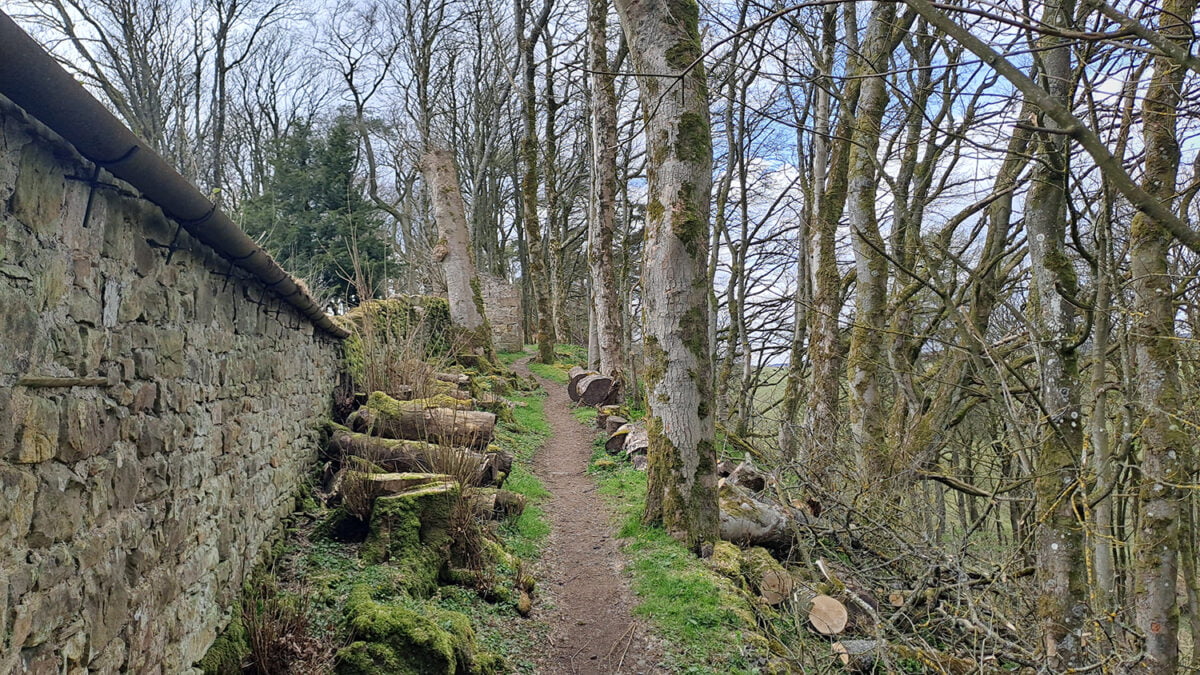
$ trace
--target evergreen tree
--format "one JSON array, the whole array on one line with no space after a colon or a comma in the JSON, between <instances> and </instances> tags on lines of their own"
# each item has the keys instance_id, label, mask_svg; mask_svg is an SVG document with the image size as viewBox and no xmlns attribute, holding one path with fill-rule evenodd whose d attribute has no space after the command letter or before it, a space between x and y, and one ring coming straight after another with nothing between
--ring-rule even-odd
<instances>
[{"instance_id":1,"label":"evergreen tree","mask_svg":"<svg viewBox=\"0 0 1200 675\"><path fill-rule=\"evenodd\" d=\"M332 308L337 309L355 305L362 301L360 286L371 289L370 296L375 296L385 274L390 253L381 216L365 195L363 182L358 175L358 136L353 129L349 118L339 117L325 130L315 129L311 124L297 122L272 150L271 175L261 196L246 201L242 209L243 227L288 269L305 278L319 291L324 291Z\"/></svg>"}]
</instances>

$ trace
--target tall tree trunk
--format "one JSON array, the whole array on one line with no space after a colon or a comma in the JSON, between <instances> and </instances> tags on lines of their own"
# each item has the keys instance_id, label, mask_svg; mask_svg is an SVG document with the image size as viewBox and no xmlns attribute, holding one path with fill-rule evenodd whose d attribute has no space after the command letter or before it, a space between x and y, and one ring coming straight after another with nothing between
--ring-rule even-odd
<instances>
[{"instance_id":1,"label":"tall tree trunk","mask_svg":"<svg viewBox=\"0 0 1200 675\"><path fill-rule=\"evenodd\" d=\"M855 304L856 313L847 361L849 392L849 421L862 478L867 481L873 481L888 475L889 463L883 439L884 410L879 383L879 366L882 358L883 334L881 330L885 324L888 267L875 209L877 180L876 165L881 133L881 123L888 102L887 83L884 74L890 59L889 38L896 16L896 4L881 3L874 6L868 25L863 58L857 74L865 78L861 87L859 105L854 115L853 141L850 149L847 207L857 273Z\"/></svg>"},{"instance_id":2,"label":"tall tree trunk","mask_svg":"<svg viewBox=\"0 0 1200 675\"><path fill-rule=\"evenodd\" d=\"M801 398L803 370L802 362L812 320L810 308L815 306L814 287L816 265L813 260L818 251L812 235L826 186L826 177L829 163L831 103L829 74L832 68L836 35L836 7L828 4L822 11L822 34L821 51L814 80L815 104L812 138L812 178L806 211L802 217L803 221L797 232L798 249L797 284L794 306L795 315L779 442L783 457L794 458L802 447L796 438L796 434Z\"/></svg>"},{"instance_id":3,"label":"tall tree trunk","mask_svg":"<svg viewBox=\"0 0 1200 675\"><path fill-rule=\"evenodd\" d=\"M535 80L536 71L535 48L539 36L548 21L551 0L546 0L540 15L535 17L530 16L529 0L517 0L518 32L518 48L522 61L522 104L523 134L520 146L523 169L521 182L522 204L522 223L528 249L528 282L532 288L539 360L543 363L555 363L555 337L553 312L545 268L545 255L541 226L538 215L538 185L539 177L538 146L536 138L537 118Z\"/></svg>"},{"instance_id":4,"label":"tall tree trunk","mask_svg":"<svg viewBox=\"0 0 1200 675\"><path fill-rule=\"evenodd\" d=\"M1083 512L1079 499L1079 463L1083 439L1079 400L1080 385L1076 349L1076 310L1073 304L1078 288L1073 264L1066 251L1066 200L1069 148L1066 136L1049 131L1036 135L1035 154L1039 161L1026 204L1026 220L1033 277L1031 293L1036 358L1041 372L1040 400L1042 420L1035 476L1037 523L1035 538L1038 581L1038 614L1045 657L1054 671L1083 665L1082 629L1087 613L1088 592L1082 542L1082 530L1076 514ZM1064 39L1046 34L1040 40L1043 84L1055 101L1068 102L1071 86L1070 50ZM1068 18L1061 3L1053 1L1044 7L1043 21L1050 26L1066 26ZM1043 123L1054 126L1048 116Z\"/></svg>"},{"instance_id":5,"label":"tall tree trunk","mask_svg":"<svg viewBox=\"0 0 1200 675\"><path fill-rule=\"evenodd\" d=\"M1134 311L1133 345L1136 374L1136 407L1140 420L1140 446L1142 453L1139 526L1137 530L1132 573L1136 580L1134 601L1137 627L1145 636L1145 658L1136 668L1145 673L1176 673L1178 658L1178 609L1176 601L1177 555L1181 499L1178 487L1184 480L1191 452L1180 423L1171 418L1180 405L1177 352L1174 323L1176 311L1168 265L1168 251L1174 239L1163 225L1140 211L1134 217L1129 238ZM1185 68L1168 57L1156 56L1153 76L1143 104L1143 135L1146 145L1143 189L1168 208L1175 195L1180 154L1176 120ZM1159 17L1159 32L1186 43L1191 39L1197 0L1164 0Z\"/></svg>"},{"instance_id":6,"label":"tall tree trunk","mask_svg":"<svg viewBox=\"0 0 1200 675\"><path fill-rule=\"evenodd\" d=\"M590 0L588 20L589 58L591 73L591 141L593 155L590 190L589 257L599 372L623 383L625 358L622 337L622 309L617 296L618 287L613 256L613 241L616 223L617 161L617 100L614 80L607 54L608 0Z\"/></svg>"},{"instance_id":7,"label":"tall tree trunk","mask_svg":"<svg viewBox=\"0 0 1200 675\"><path fill-rule=\"evenodd\" d=\"M470 243L462 194L452 156L446 149L430 148L422 158L420 167L428 185L439 238L433 257L442 265L446 280L451 321L463 330L470 349L482 349L488 354L493 353L490 329L485 316L479 280Z\"/></svg>"},{"instance_id":8,"label":"tall tree trunk","mask_svg":"<svg viewBox=\"0 0 1200 675\"><path fill-rule=\"evenodd\" d=\"M700 552L718 537L718 511L712 391L712 364L707 330L708 312L707 264L712 158L708 98L699 27L699 8L695 0L616 0L616 4L629 46L643 103L649 177L643 274L644 331L650 443L646 523L661 523L670 534Z\"/></svg>"}]
</instances>

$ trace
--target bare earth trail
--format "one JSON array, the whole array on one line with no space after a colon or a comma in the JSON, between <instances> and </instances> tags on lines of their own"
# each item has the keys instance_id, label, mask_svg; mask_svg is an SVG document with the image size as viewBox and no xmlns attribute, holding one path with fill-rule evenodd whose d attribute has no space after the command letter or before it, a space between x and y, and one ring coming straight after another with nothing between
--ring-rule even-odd
<instances>
[{"instance_id":1,"label":"bare earth trail","mask_svg":"<svg viewBox=\"0 0 1200 675\"><path fill-rule=\"evenodd\" d=\"M541 647L537 673L556 674L666 673L659 664L660 651L643 623L631 616L635 601L621 572L625 562L615 535L614 518L597 493L595 484L585 473L592 450L592 433L571 415L565 386L537 377L548 395L544 407L552 434L535 460L535 471L552 495L544 507L551 525L548 545L539 566L539 592L542 597L533 614L551 626L549 643ZM513 365L518 374L530 375L525 358Z\"/></svg>"}]
</instances>

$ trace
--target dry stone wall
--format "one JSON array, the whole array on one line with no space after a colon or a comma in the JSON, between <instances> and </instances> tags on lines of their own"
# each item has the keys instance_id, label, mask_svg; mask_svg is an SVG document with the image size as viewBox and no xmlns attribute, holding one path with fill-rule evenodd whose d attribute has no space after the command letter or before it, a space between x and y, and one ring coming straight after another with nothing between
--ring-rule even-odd
<instances>
[{"instance_id":1,"label":"dry stone wall","mask_svg":"<svg viewBox=\"0 0 1200 675\"><path fill-rule=\"evenodd\" d=\"M0 673L185 673L204 653L224 624L244 576L285 514L314 459L318 423L329 410L340 347L210 250L189 238L155 206L103 173L93 186L94 167L55 136L0 97Z\"/></svg>"},{"instance_id":2,"label":"dry stone wall","mask_svg":"<svg viewBox=\"0 0 1200 675\"><path fill-rule=\"evenodd\" d=\"M480 273L481 285L481 293L487 317L492 330L494 348L500 351L515 352L522 350L524 343L522 333L520 295L519 288L496 276Z\"/></svg>"}]
</instances>

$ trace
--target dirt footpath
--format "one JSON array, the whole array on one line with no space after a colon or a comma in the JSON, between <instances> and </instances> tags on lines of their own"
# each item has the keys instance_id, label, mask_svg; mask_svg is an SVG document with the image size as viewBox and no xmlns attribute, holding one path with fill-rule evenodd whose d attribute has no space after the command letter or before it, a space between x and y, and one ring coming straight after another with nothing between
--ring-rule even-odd
<instances>
[{"instance_id":1,"label":"dirt footpath","mask_svg":"<svg viewBox=\"0 0 1200 675\"><path fill-rule=\"evenodd\" d=\"M625 561L615 537L615 520L596 492L596 485L585 473L592 447L592 432L571 415L565 386L538 377L548 394L544 407L552 433L535 460L535 470L553 497L544 505L551 527L548 544L538 568L540 600L535 606L534 616L551 625L551 636L538 658L538 673L593 673L609 675L620 673L663 673L660 651L643 623L632 616L634 598L621 571ZM529 375L526 358L513 366L520 374Z\"/></svg>"}]
</instances>

